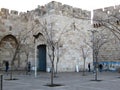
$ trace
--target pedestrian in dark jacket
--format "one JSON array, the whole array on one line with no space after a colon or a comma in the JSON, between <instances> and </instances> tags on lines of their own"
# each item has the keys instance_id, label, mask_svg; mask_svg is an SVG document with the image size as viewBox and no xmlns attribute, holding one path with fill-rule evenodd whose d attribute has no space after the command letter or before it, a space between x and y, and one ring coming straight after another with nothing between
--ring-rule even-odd
<instances>
[{"instance_id":1,"label":"pedestrian in dark jacket","mask_svg":"<svg viewBox=\"0 0 120 90\"><path fill-rule=\"evenodd\" d=\"M31 71L31 62L28 62L27 65L27 69L29 75Z\"/></svg>"},{"instance_id":2,"label":"pedestrian in dark jacket","mask_svg":"<svg viewBox=\"0 0 120 90\"><path fill-rule=\"evenodd\" d=\"M99 71L102 72L103 66L101 63L99 66Z\"/></svg>"},{"instance_id":3,"label":"pedestrian in dark jacket","mask_svg":"<svg viewBox=\"0 0 120 90\"><path fill-rule=\"evenodd\" d=\"M9 68L9 62L7 61L5 61L5 72L8 72Z\"/></svg>"},{"instance_id":4,"label":"pedestrian in dark jacket","mask_svg":"<svg viewBox=\"0 0 120 90\"><path fill-rule=\"evenodd\" d=\"M88 71L90 72L91 71L90 64L89 62L88 64Z\"/></svg>"}]
</instances>

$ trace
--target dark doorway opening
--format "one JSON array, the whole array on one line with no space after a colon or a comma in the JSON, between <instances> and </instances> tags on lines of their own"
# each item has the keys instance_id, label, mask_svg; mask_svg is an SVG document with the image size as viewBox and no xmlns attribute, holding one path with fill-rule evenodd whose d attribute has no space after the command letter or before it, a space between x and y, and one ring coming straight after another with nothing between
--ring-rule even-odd
<instances>
[{"instance_id":1,"label":"dark doorway opening","mask_svg":"<svg viewBox=\"0 0 120 90\"><path fill-rule=\"evenodd\" d=\"M36 48L38 48L38 68L37 66L38 71L41 71L46 72L46 45L40 45Z\"/></svg>"}]
</instances>

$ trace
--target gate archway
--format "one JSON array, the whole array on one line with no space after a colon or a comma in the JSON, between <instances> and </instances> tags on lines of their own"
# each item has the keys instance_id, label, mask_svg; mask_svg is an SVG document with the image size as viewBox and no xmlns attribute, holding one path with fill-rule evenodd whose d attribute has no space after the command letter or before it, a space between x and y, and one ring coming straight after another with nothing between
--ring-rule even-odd
<instances>
[{"instance_id":1,"label":"gate archway","mask_svg":"<svg viewBox=\"0 0 120 90\"><path fill-rule=\"evenodd\" d=\"M5 36L0 40L0 59L1 57L0 62L1 66L4 61L9 61L9 63L11 63L12 57L16 47L18 45L18 41L17 41L16 37L10 34Z\"/></svg>"}]
</instances>

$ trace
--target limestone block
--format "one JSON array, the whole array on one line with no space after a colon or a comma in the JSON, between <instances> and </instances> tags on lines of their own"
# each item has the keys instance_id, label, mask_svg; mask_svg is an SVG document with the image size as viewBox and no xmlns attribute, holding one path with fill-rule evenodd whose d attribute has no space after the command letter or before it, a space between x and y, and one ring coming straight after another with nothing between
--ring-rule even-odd
<instances>
[{"instance_id":1,"label":"limestone block","mask_svg":"<svg viewBox=\"0 0 120 90\"><path fill-rule=\"evenodd\" d=\"M44 6L46 7L46 8L50 10L51 9L59 10L61 8L62 4L63 3L53 1Z\"/></svg>"},{"instance_id":2,"label":"limestone block","mask_svg":"<svg viewBox=\"0 0 120 90\"><path fill-rule=\"evenodd\" d=\"M64 4L62 7L62 11L63 15L68 16L73 16L73 10L72 6L66 5Z\"/></svg>"},{"instance_id":3,"label":"limestone block","mask_svg":"<svg viewBox=\"0 0 120 90\"><path fill-rule=\"evenodd\" d=\"M0 10L0 16L2 16L2 12Z\"/></svg>"},{"instance_id":4,"label":"limestone block","mask_svg":"<svg viewBox=\"0 0 120 90\"><path fill-rule=\"evenodd\" d=\"M18 15L18 11L14 10L11 10L11 14Z\"/></svg>"},{"instance_id":5,"label":"limestone block","mask_svg":"<svg viewBox=\"0 0 120 90\"><path fill-rule=\"evenodd\" d=\"M114 10L114 6L110 6L112 7L106 7L104 8L104 12L106 12L108 14L112 14L112 13ZM109 12L108 13L108 11L109 11Z\"/></svg>"},{"instance_id":6,"label":"limestone block","mask_svg":"<svg viewBox=\"0 0 120 90\"><path fill-rule=\"evenodd\" d=\"M73 17L77 18L81 17L82 11L82 9L74 8L73 9Z\"/></svg>"},{"instance_id":7,"label":"limestone block","mask_svg":"<svg viewBox=\"0 0 120 90\"><path fill-rule=\"evenodd\" d=\"M1 12L5 15L8 15L9 13L9 9L3 8L1 8Z\"/></svg>"}]
</instances>

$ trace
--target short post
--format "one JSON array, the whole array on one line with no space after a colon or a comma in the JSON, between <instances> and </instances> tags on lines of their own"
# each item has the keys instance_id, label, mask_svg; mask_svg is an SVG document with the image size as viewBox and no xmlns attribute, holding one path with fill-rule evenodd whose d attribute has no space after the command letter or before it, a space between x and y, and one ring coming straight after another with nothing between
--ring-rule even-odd
<instances>
[{"instance_id":1,"label":"short post","mask_svg":"<svg viewBox=\"0 0 120 90\"><path fill-rule=\"evenodd\" d=\"M0 86L0 90L3 90L3 75L0 75L0 82L1 82Z\"/></svg>"}]
</instances>

